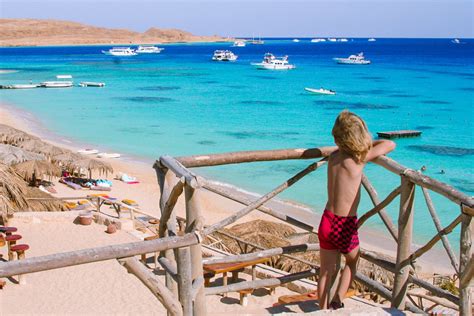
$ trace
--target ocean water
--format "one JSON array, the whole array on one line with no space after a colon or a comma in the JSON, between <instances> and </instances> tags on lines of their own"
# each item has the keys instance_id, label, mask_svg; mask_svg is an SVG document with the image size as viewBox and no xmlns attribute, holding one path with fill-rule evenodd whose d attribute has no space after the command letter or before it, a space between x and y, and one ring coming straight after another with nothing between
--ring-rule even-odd
<instances>
[{"instance_id":1,"label":"ocean water","mask_svg":"<svg viewBox=\"0 0 474 316\"><path fill-rule=\"evenodd\" d=\"M405 129L418 129L424 132L420 138L396 139L397 149L389 155L401 164L414 169L427 166L426 174L451 185L468 195L474 195L474 144L473 140L474 96L474 40L463 40L463 44L454 44L448 39L378 39L375 43L363 39L355 39L347 43L311 43L307 38L295 43L288 39L266 39L265 44L229 48L229 43L160 45L166 49L160 54L117 59L101 54L102 46L0 48L0 69L13 71L0 74L0 84L38 82L55 79L57 74L71 74L76 83L83 81L98 81L107 83L105 88L36 89L26 90L0 90L1 101L32 113L49 129L71 140L151 161L164 154L177 156L247 150L313 147L332 145L331 129L338 112L347 108L363 117L374 135L378 131ZM196 171L217 180L230 183L254 192L265 193L305 167L310 161L286 161L205 168ZM326 199L326 169L322 167L280 196L308 205L316 212L322 212ZM435 230L419 189L415 201L415 240L420 243L426 242ZM366 172L382 199L400 183L399 177L377 166L369 165ZM249 64L260 61L267 51L279 56L286 55L297 68L290 71L257 70ZM433 198L443 226L449 224L459 213L458 206L433 193ZM331 58L346 56L363 51L372 64L367 66L337 65ZM210 61L215 49L230 49L240 57L236 63L219 63ZM337 90L337 96L318 96L305 93L304 87L322 87ZM387 209L396 223L398 211L398 200ZM360 208L361 213L372 207L365 193ZM384 229L379 219L375 218L369 224L375 229ZM457 243L458 230L450 238Z\"/></svg>"}]
</instances>

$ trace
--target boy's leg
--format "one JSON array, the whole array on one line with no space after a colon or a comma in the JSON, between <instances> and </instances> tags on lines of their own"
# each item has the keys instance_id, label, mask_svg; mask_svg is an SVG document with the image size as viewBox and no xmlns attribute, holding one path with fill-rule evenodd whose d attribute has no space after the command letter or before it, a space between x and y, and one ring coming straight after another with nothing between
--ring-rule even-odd
<instances>
[{"instance_id":1,"label":"boy's leg","mask_svg":"<svg viewBox=\"0 0 474 316\"><path fill-rule=\"evenodd\" d=\"M344 254L345 258L345 265L341 275L340 281L337 292L333 300L336 302L341 303L345 296L350 286L355 275L360 252L359 247L355 247L350 253Z\"/></svg>"},{"instance_id":2,"label":"boy's leg","mask_svg":"<svg viewBox=\"0 0 474 316\"><path fill-rule=\"evenodd\" d=\"M328 307L329 284L336 269L336 265L338 257L339 252L336 250L327 250L320 248L320 260L321 264L319 276L318 287L318 291L319 303L320 309L327 309Z\"/></svg>"}]
</instances>

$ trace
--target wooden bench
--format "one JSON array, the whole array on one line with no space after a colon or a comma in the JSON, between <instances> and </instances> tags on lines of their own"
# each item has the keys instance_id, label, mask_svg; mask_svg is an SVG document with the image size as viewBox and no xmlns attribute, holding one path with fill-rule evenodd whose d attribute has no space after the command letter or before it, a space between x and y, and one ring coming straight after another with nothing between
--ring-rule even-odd
<instances>
[{"instance_id":1,"label":"wooden bench","mask_svg":"<svg viewBox=\"0 0 474 316\"><path fill-rule=\"evenodd\" d=\"M317 292L309 292L309 293L293 295L288 295L280 296L278 300L278 303L273 306L281 305L284 305L297 304L309 301L313 301L317 302L318 300L318 296ZM356 295L356 290L350 288L346 294L345 298L348 298L353 296Z\"/></svg>"},{"instance_id":2,"label":"wooden bench","mask_svg":"<svg viewBox=\"0 0 474 316\"><path fill-rule=\"evenodd\" d=\"M223 284L225 287L228 283L228 278L227 273L230 272L232 273L232 282L237 282L238 278L238 273L244 271L245 268L250 266L252 270L252 280L256 280L256 270L255 268L257 264L262 264L268 262L271 258L261 258L256 260L248 261L236 262L228 263L208 264L204 264L203 266L205 282L205 286L209 288L210 284L211 278L218 274L223 273ZM254 291L252 290L239 290L240 298L240 302L244 307L247 303L247 299L248 295ZM226 293L222 294L225 298Z\"/></svg>"}]
</instances>

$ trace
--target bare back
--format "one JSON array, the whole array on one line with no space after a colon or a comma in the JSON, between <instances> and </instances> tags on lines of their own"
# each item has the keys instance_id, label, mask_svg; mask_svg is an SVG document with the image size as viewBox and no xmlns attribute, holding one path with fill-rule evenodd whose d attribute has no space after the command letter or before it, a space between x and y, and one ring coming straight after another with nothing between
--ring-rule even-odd
<instances>
[{"instance_id":1,"label":"bare back","mask_svg":"<svg viewBox=\"0 0 474 316\"><path fill-rule=\"evenodd\" d=\"M356 214L360 199L360 189L362 173L365 163L356 163L350 156L339 150L332 153L329 158L328 167L328 182L327 186L328 194L328 201L325 208L339 216L355 216Z\"/></svg>"}]
</instances>

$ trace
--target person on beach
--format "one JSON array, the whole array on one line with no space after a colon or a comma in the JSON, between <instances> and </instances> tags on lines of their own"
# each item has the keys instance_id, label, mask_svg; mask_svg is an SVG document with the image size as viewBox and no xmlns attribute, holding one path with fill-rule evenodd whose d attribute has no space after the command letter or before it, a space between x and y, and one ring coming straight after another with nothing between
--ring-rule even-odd
<instances>
[{"instance_id":1,"label":"person on beach","mask_svg":"<svg viewBox=\"0 0 474 316\"><path fill-rule=\"evenodd\" d=\"M360 199L360 188L363 169L368 162L395 149L395 143L388 140L381 140L373 141L365 123L360 117L348 111L343 111L338 116L331 131L338 149L329 155L328 166L328 201L318 229L318 234L320 245L320 261L321 265L319 274L318 289L319 305L321 309L337 309L344 306L342 302L355 275L359 254L359 247L357 210ZM337 290L334 297L329 303L329 286L336 269L337 260L341 252L345 257L345 266L342 271Z\"/></svg>"}]
</instances>

